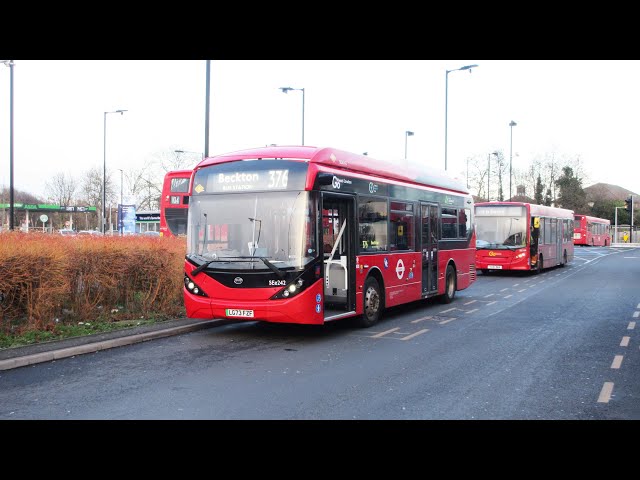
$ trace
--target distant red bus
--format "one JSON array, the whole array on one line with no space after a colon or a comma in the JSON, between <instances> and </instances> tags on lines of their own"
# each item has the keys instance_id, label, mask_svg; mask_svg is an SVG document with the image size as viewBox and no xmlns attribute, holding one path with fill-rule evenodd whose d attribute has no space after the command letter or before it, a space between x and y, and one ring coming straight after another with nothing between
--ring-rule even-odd
<instances>
[{"instance_id":1,"label":"distant red bus","mask_svg":"<svg viewBox=\"0 0 640 480\"><path fill-rule=\"evenodd\" d=\"M164 178L160 203L160 236L186 236L187 232L187 219L189 203L189 189L192 170L174 170L166 173Z\"/></svg>"},{"instance_id":2,"label":"distant red bus","mask_svg":"<svg viewBox=\"0 0 640 480\"><path fill-rule=\"evenodd\" d=\"M392 163L336 149L305 146L273 146L229 153L205 159L194 168L188 218L184 297L187 317L200 319L223 318L235 320L319 325L351 316L361 328L377 324L385 308L437 296L444 303L452 302L457 291L467 288L476 280L474 260L473 199L464 183L439 170L424 167L411 171Z\"/></svg>"},{"instance_id":3,"label":"distant red bus","mask_svg":"<svg viewBox=\"0 0 640 480\"><path fill-rule=\"evenodd\" d=\"M514 270L539 272L543 269L558 266L563 266L573 260L574 256L573 234L574 230L574 212L570 210L521 202L482 202L475 204L476 240L476 269L486 274L493 270Z\"/></svg>"},{"instance_id":4,"label":"distant red bus","mask_svg":"<svg viewBox=\"0 0 640 480\"><path fill-rule=\"evenodd\" d=\"M574 217L574 228L573 241L575 245L600 246L609 246L611 241L610 220L586 215L576 214Z\"/></svg>"}]
</instances>

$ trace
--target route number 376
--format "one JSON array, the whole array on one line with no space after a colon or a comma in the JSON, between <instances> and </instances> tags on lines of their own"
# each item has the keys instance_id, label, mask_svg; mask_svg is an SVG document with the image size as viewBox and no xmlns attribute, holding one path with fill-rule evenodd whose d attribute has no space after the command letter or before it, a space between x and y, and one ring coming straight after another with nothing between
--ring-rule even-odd
<instances>
[{"instance_id":1,"label":"route number 376","mask_svg":"<svg viewBox=\"0 0 640 480\"><path fill-rule=\"evenodd\" d=\"M275 188L282 189L287 188L288 178L288 170L268 170L269 178L269 182L267 186L269 188Z\"/></svg>"}]
</instances>

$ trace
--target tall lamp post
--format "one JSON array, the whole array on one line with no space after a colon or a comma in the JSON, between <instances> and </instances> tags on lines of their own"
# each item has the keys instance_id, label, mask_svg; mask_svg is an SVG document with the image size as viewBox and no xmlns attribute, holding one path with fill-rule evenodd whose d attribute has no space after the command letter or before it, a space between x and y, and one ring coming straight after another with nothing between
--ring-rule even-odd
<instances>
[{"instance_id":1,"label":"tall lamp post","mask_svg":"<svg viewBox=\"0 0 640 480\"><path fill-rule=\"evenodd\" d=\"M102 206L102 226L101 230L104 235L106 232L106 124L107 114L114 113L118 113L122 114L128 110L122 110L115 110L117 111L104 112L104 130L103 159L103 171Z\"/></svg>"},{"instance_id":2,"label":"tall lamp post","mask_svg":"<svg viewBox=\"0 0 640 480\"><path fill-rule=\"evenodd\" d=\"M479 66L475 64L473 65L469 65L461 67L457 69L450 70L446 70L446 75L445 98L445 151L444 149L445 155L445 172L447 169L447 135L448 113L448 74L455 71L465 70L469 70L471 74L471 69Z\"/></svg>"},{"instance_id":3,"label":"tall lamp post","mask_svg":"<svg viewBox=\"0 0 640 480\"><path fill-rule=\"evenodd\" d=\"M410 131L405 131L405 147L404 158L406 161L407 157L407 138L414 135L414 132Z\"/></svg>"},{"instance_id":4,"label":"tall lamp post","mask_svg":"<svg viewBox=\"0 0 640 480\"><path fill-rule=\"evenodd\" d=\"M10 154L9 158L10 162L10 181L9 196L10 194L9 203L9 229L14 230L14 182L13 159L14 154L13 135L13 120L14 116L13 91L13 73L14 61L10 60L0 61L0 63L3 63L10 68Z\"/></svg>"},{"instance_id":5,"label":"tall lamp post","mask_svg":"<svg viewBox=\"0 0 640 480\"><path fill-rule=\"evenodd\" d=\"M123 169L118 169L121 173L121 177L120 206L118 210L118 227L120 236L124 235L123 234L123 179Z\"/></svg>"},{"instance_id":6,"label":"tall lamp post","mask_svg":"<svg viewBox=\"0 0 640 480\"><path fill-rule=\"evenodd\" d=\"M490 201L490 161L491 155L496 155L494 156L498 157L498 153L497 152L493 152L488 155L488 162L487 181L487 201Z\"/></svg>"},{"instance_id":7,"label":"tall lamp post","mask_svg":"<svg viewBox=\"0 0 640 480\"><path fill-rule=\"evenodd\" d=\"M513 131L513 127L517 125L517 123L516 122L512 120L509 124L510 128L510 156L509 171L510 175L509 182L509 200L511 200L511 195L512 191L511 191L512 169L512 143Z\"/></svg>"},{"instance_id":8,"label":"tall lamp post","mask_svg":"<svg viewBox=\"0 0 640 480\"><path fill-rule=\"evenodd\" d=\"M304 134L305 112L305 89L303 88L281 87L280 86L280 91L281 89L283 93L288 93L288 91L296 90L302 92L302 145L304 145Z\"/></svg>"}]
</instances>

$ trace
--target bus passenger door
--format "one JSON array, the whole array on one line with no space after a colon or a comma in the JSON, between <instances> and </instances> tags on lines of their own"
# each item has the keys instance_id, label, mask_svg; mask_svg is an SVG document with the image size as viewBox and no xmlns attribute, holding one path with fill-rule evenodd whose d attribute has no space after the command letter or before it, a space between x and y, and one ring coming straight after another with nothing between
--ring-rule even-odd
<instances>
[{"instance_id":1,"label":"bus passenger door","mask_svg":"<svg viewBox=\"0 0 640 480\"><path fill-rule=\"evenodd\" d=\"M427 296L433 293L437 292L438 238L438 206L434 204L421 203L421 240L422 262L422 297Z\"/></svg>"},{"instance_id":2,"label":"bus passenger door","mask_svg":"<svg viewBox=\"0 0 640 480\"><path fill-rule=\"evenodd\" d=\"M335 195L323 193L321 210L322 220L322 243L324 259L324 313L325 321L343 316L346 314L355 312L355 239L355 200L353 196L345 195Z\"/></svg>"}]
</instances>

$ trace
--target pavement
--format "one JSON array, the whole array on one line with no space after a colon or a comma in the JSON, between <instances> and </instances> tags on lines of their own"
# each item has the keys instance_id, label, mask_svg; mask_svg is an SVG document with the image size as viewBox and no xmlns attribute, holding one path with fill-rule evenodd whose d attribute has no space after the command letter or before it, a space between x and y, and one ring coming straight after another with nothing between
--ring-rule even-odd
<instances>
[{"instance_id":1,"label":"pavement","mask_svg":"<svg viewBox=\"0 0 640 480\"><path fill-rule=\"evenodd\" d=\"M25 346L0 349L0 371L6 370L69 357L132 344L213 327L230 322L223 319L210 320L182 318L166 321L109 332L77 337L56 341L46 342Z\"/></svg>"}]
</instances>

